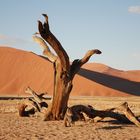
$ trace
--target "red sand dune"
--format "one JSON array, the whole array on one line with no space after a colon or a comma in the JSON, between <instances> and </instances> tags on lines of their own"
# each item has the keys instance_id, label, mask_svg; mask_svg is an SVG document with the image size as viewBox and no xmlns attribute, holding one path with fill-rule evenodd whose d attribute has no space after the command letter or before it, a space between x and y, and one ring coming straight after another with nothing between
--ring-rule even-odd
<instances>
[{"instance_id":1,"label":"red sand dune","mask_svg":"<svg viewBox=\"0 0 140 140\"><path fill-rule=\"evenodd\" d=\"M15 96L28 95L24 93L25 88L29 86L37 92L48 92L50 96L53 92L53 65L48 61L42 57L39 56L31 52L28 52L12 48L0 46L0 96ZM88 63L83 66L79 72L75 77L73 82L74 86L72 91L71 96L80 96L78 95L87 96L119 96L136 95L140 95L140 70L132 71L122 71L114 69L102 64L94 63Z\"/></svg>"}]
</instances>

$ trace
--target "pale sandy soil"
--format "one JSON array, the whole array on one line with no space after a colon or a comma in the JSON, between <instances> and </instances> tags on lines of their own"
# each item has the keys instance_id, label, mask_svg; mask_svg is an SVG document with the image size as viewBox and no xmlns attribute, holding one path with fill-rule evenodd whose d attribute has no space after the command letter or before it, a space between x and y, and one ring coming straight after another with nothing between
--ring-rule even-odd
<instances>
[{"instance_id":1,"label":"pale sandy soil","mask_svg":"<svg viewBox=\"0 0 140 140\"><path fill-rule=\"evenodd\" d=\"M29 117L31 118L25 117L23 118L18 116L17 107L17 105L22 101L20 100L0 100L0 140L66 140L101 140L140 140L140 128L132 124L122 124L116 121L109 118L97 123L90 122L76 122L75 126L71 127L64 127L63 121L52 121L44 122L41 117ZM90 104L94 106L95 108L99 109L103 109L117 106L127 100L130 107L134 112L135 114L140 113L140 97L109 97L111 98L103 97L97 97L91 98L87 97L89 98L81 98L71 99L69 103L69 105L78 104Z\"/></svg>"}]
</instances>

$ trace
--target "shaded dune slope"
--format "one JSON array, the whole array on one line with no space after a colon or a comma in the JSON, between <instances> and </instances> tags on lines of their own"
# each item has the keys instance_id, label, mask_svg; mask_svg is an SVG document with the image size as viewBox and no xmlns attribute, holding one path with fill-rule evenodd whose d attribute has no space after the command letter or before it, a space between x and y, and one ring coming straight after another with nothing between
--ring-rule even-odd
<instances>
[{"instance_id":1,"label":"shaded dune slope","mask_svg":"<svg viewBox=\"0 0 140 140\"><path fill-rule=\"evenodd\" d=\"M28 95L24 93L25 88L29 86L35 90L35 91L40 93L43 92L48 92L51 96L53 92L53 64L52 64L44 58L37 55L31 52L28 52L12 48L6 47L2 47L1 45L0 50L0 96L17 96ZM140 70L130 71L122 71L114 69L102 64L94 63L88 63L83 66L79 72L75 77L73 82L74 86L71 95L74 96L94 96L92 95L99 96L121 96L136 95L140 95Z\"/></svg>"}]
</instances>

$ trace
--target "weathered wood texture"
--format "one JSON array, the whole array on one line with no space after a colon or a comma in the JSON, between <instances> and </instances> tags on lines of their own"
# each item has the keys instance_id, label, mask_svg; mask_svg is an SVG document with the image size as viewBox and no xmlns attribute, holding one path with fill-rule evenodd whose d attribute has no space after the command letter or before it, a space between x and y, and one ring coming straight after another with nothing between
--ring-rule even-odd
<instances>
[{"instance_id":1,"label":"weathered wood texture","mask_svg":"<svg viewBox=\"0 0 140 140\"><path fill-rule=\"evenodd\" d=\"M81 120L81 116L83 115L80 115L84 113L86 114L88 118L90 118L94 120L96 117L100 117L100 120L102 120L107 117L109 117L117 120L123 123L128 123L132 122L133 123L139 127L140 127L140 123L138 119L134 114L129 107L127 102L122 103L119 107L107 109L105 110L97 110L95 109L91 106L79 105L75 105L67 109L65 116L64 122L65 126L71 126L76 121Z\"/></svg>"},{"instance_id":2,"label":"weathered wood texture","mask_svg":"<svg viewBox=\"0 0 140 140\"><path fill-rule=\"evenodd\" d=\"M78 59L73 61L72 65L70 65L69 57L65 50L64 49L61 44L53 34L50 30L48 20L48 16L45 14L42 15L45 17L45 22L43 23L40 21L38 21L38 27L39 33L33 36L34 41L35 41L40 44L43 48L43 53L53 64L54 62L54 85L53 100L51 105L49 108L47 113L46 114L46 120L52 119L55 120L63 119L67 108L68 99L73 86L72 82L75 75L79 70L81 66L87 62L93 54L101 54L101 51L96 49L94 50L89 50L82 59ZM55 53L55 54L50 51L49 46L51 47L54 49ZM40 35L42 37L40 37L36 35ZM49 45L48 47L47 42Z\"/></svg>"},{"instance_id":3,"label":"weathered wood texture","mask_svg":"<svg viewBox=\"0 0 140 140\"><path fill-rule=\"evenodd\" d=\"M25 92L30 94L33 96L29 98L24 101L24 103L23 103L18 106L19 116L23 117L25 116L29 116L35 114L35 112L43 112L41 111L45 109L43 108L47 109L48 105L46 101L45 102L46 98L44 96L45 94L44 93L40 94L38 94L29 87L28 86L26 90L25 91ZM28 108L27 110L28 106L30 106L29 110Z\"/></svg>"},{"instance_id":4,"label":"weathered wood texture","mask_svg":"<svg viewBox=\"0 0 140 140\"><path fill-rule=\"evenodd\" d=\"M97 121L102 120L107 117L109 117L117 120L123 123L128 123L132 122L133 123L137 126L140 127L140 123L137 116L135 116L131 109L129 107L127 102L125 102L119 106L114 108L110 108L105 110L98 110L94 108L90 105L84 106L86 105L75 105L71 107L67 107L67 109L64 118L64 123L66 127L68 126L72 126L75 122L80 120L84 121L86 120L84 116L85 113L86 115L86 116L94 121L95 118L97 117L101 118ZM19 112L19 116L24 117L26 116L27 117L31 115L34 115L36 112L43 113L43 114L46 113L48 105L45 97L44 96L43 98L44 94L38 94L29 87L26 89L26 93L28 93L32 95L33 97L28 99L25 103L19 105L18 108ZM30 105L32 107L29 109L26 108ZM51 106L49 109L49 112L51 112ZM45 112L44 112L44 108L45 108Z\"/></svg>"}]
</instances>

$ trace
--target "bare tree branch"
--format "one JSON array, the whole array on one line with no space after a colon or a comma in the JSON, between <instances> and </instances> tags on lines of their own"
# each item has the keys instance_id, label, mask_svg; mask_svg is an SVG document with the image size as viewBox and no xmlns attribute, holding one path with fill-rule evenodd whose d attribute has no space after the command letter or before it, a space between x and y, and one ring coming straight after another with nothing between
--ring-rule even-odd
<instances>
[{"instance_id":1,"label":"bare tree branch","mask_svg":"<svg viewBox=\"0 0 140 140\"><path fill-rule=\"evenodd\" d=\"M44 51L43 50L43 55L47 57L51 62L55 62L57 58L58 57L54 55L50 50L46 42L41 38L37 36L33 36L33 40L39 44L43 49Z\"/></svg>"},{"instance_id":2,"label":"bare tree branch","mask_svg":"<svg viewBox=\"0 0 140 140\"><path fill-rule=\"evenodd\" d=\"M31 110L26 110L26 109L28 105L24 104L20 104L18 107L19 116L22 117L29 117L31 115L35 114L35 109L33 108L29 109Z\"/></svg>"},{"instance_id":3,"label":"bare tree branch","mask_svg":"<svg viewBox=\"0 0 140 140\"><path fill-rule=\"evenodd\" d=\"M43 17L44 15L46 21L45 21L43 25L42 22L38 21L38 26L39 32L41 36L45 41L49 43L49 44L55 51L59 58L61 63L63 66L64 71L68 72L69 70L69 66L70 66L69 62L69 58L66 52L60 43L57 39L51 32L49 28L48 17L47 15L43 14Z\"/></svg>"},{"instance_id":4,"label":"bare tree branch","mask_svg":"<svg viewBox=\"0 0 140 140\"><path fill-rule=\"evenodd\" d=\"M27 87L25 91L25 93L28 93L32 95L36 101L37 103L41 103L42 101L42 99L38 96L36 92L34 91L29 87Z\"/></svg>"},{"instance_id":5,"label":"bare tree branch","mask_svg":"<svg viewBox=\"0 0 140 140\"><path fill-rule=\"evenodd\" d=\"M134 114L129 107L127 102L125 102L119 107L115 109L120 109L125 116L132 122L139 127L140 127L140 123L136 116Z\"/></svg>"},{"instance_id":6,"label":"bare tree branch","mask_svg":"<svg viewBox=\"0 0 140 140\"><path fill-rule=\"evenodd\" d=\"M81 114L84 113L90 118L95 119L93 118L100 117L102 121L102 119L106 118L104 117L108 117L113 118L119 121L124 123L128 123L132 122L133 123L137 126L140 127L140 123L136 116L134 114L129 107L127 102L122 103L119 107L107 109L105 110L97 110L92 107L93 106L87 105L89 106L81 105L75 105L67 109L67 113L66 111L64 122L65 126L69 125L69 126L76 121L80 120L82 116Z\"/></svg>"},{"instance_id":7,"label":"bare tree branch","mask_svg":"<svg viewBox=\"0 0 140 140\"><path fill-rule=\"evenodd\" d=\"M87 62L88 62L88 61L93 54L101 54L101 51L97 49L93 49L95 50L89 50L85 55L79 62L80 67Z\"/></svg>"},{"instance_id":8,"label":"bare tree branch","mask_svg":"<svg viewBox=\"0 0 140 140\"><path fill-rule=\"evenodd\" d=\"M70 70L71 78L73 78L76 73L80 70L80 66L81 68L83 64L84 65L87 61L88 63L88 61L93 54L101 54L102 52L100 50L96 49L92 50L89 50L82 59L78 60L80 59L75 59L72 64Z\"/></svg>"}]
</instances>

